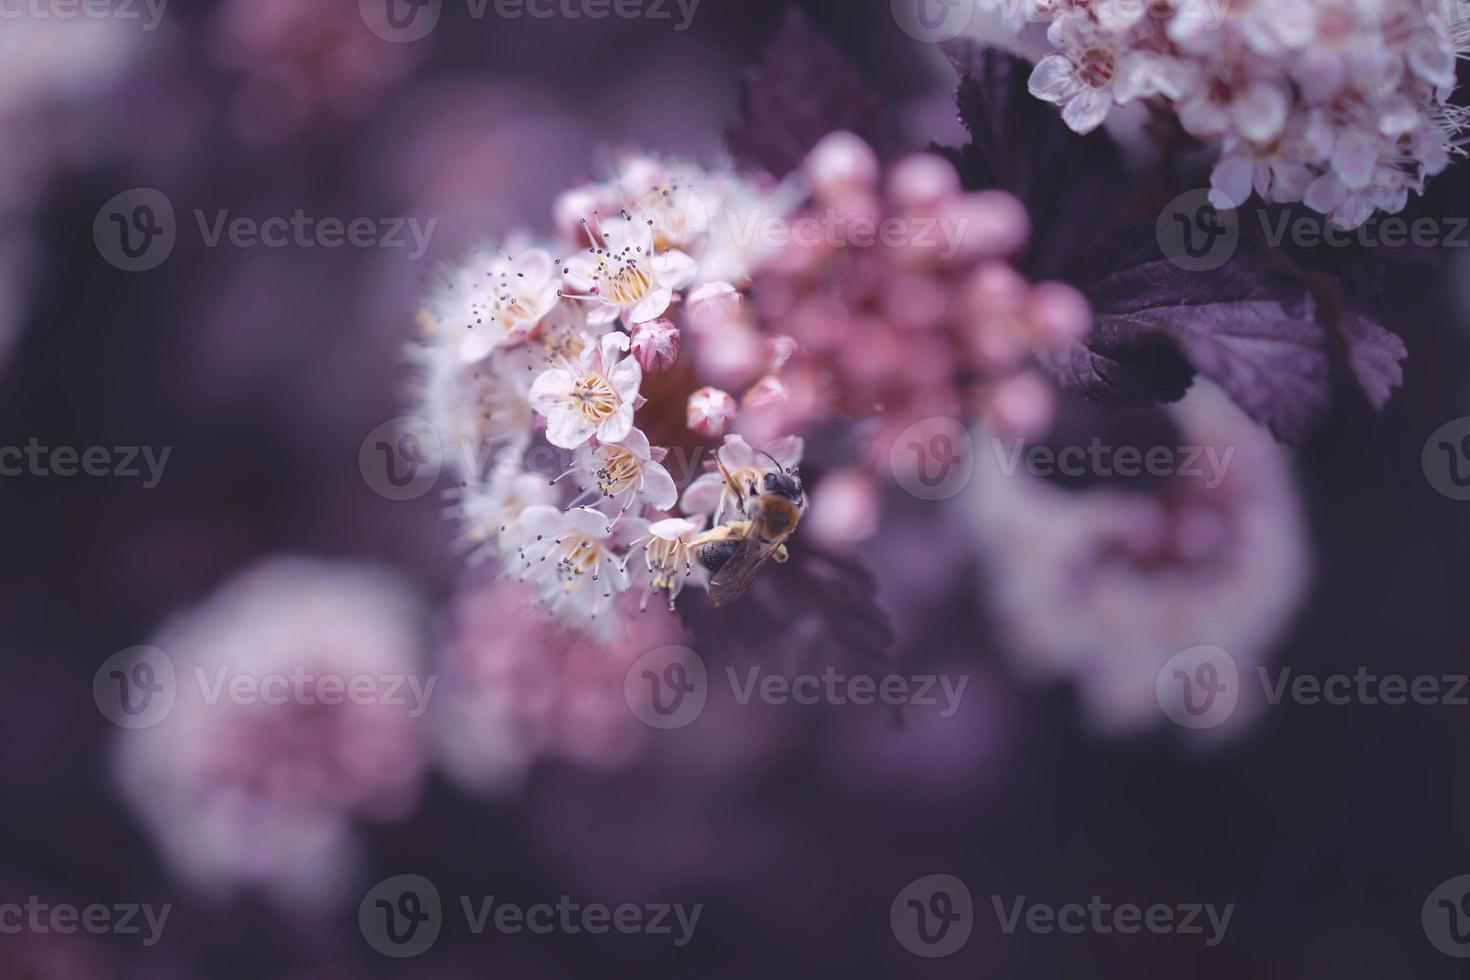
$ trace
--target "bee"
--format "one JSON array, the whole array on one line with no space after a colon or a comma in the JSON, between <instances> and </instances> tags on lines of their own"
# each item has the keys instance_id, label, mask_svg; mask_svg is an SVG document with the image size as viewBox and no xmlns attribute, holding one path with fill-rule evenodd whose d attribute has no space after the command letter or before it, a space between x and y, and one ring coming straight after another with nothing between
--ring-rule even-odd
<instances>
[{"instance_id":1,"label":"bee","mask_svg":"<svg viewBox=\"0 0 1470 980\"><path fill-rule=\"evenodd\" d=\"M741 518L715 527L694 541L692 550L702 565L712 573L708 592L713 606L717 608L728 604L744 593L768 560L787 561L788 553L785 543L794 531L806 507L806 496L796 468L786 469L767 454L775 466L774 471L748 467L732 475L722 464L717 464Z\"/></svg>"}]
</instances>

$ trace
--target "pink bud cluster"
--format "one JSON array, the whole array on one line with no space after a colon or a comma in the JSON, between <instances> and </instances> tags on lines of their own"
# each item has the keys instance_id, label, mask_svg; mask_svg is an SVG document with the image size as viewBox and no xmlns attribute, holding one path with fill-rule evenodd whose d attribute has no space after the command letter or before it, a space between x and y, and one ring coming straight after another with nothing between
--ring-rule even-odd
<instances>
[{"instance_id":1,"label":"pink bud cluster","mask_svg":"<svg viewBox=\"0 0 1470 980\"><path fill-rule=\"evenodd\" d=\"M790 220L822 224L827 233L792 242L768 255L755 272L748 307L722 305L737 334L756 322L771 340L750 359L767 370L742 396L742 425L760 439L768 432L800 430L834 417L881 417L880 437L929 416L983 416L1007 431L1033 432L1047 424L1052 396L1034 366L1035 356L1081 340L1092 326L1089 304L1074 288L1058 283L1030 284L1009 262L1029 241L1029 216L1016 198L1001 192L965 193L952 166L938 156L918 155L899 161L885 173L872 149L855 135L836 132L813 149L802 170L811 194L807 209Z\"/></svg>"}]
</instances>

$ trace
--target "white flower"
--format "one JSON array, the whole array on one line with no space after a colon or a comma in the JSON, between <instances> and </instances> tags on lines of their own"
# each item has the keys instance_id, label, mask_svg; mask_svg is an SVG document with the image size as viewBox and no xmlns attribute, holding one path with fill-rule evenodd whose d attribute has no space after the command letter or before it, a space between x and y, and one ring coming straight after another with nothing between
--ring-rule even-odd
<instances>
[{"instance_id":1,"label":"white flower","mask_svg":"<svg viewBox=\"0 0 1470 980\"><path fill-rule=\"evenodd\" d=\"M490 447L525 448L533 432L535 419L528 402L529 374L523 367L499 355L471 365L463 362L457 349L442 344L413 348L411 354L419 363L421 372L420 411L439 437L444 460L462 476L476 478L483 474Z\"/></svg>"},{"instance_id":2,"label":"white flower","mask_svg":"<svg viewBox=\"0 0 1470 980\"><path fill-rule=\"evenodd\" d=\"M1205 80L1194 96L1179 106L1180 124L1192 135L1203 138L1216 138L1235 131L1245 138L1257 142L1265 142L1278 136L1285 124L1290 105L1288 92L1283 85L1265 80L1230 81L1218 77Z\"/></svg>"},{"instance_id":3,"label":"white flower","mask_svg":"<svg viewBox=\"0 0 1470 980\"><path fill-rule=\"evenodd\" d=\"M575 450L595 436L602 442L617 443L627 438L632 430L635 405L642 379L642 371L635 358L622 356L630 346L629 335L615 331L602 337L599 344L585 338L584 348L576 362L567 361L540 374L532 384L529 395L531 406L548 420L547 439L553 446Z\"/></svg>"},{"instance_id":4,"label":"white flower","mask_svg":"<svg viewBox=\"0 0 1470 980\"><path fill-rule=\"evenodd\" d=\"M1351 230L1361 226L1378 210L1395 213L1403 209L1407 202L1408 188L1403 185L1401 174L1392 168L1382 166L1363 188L1350 188L1335 174L1326 174L1313 181L1304 195L1303 202L1312 209L1329 216L1329 223L1338 229Z\"/></svg>"},{"instance_id":5,"label":"white flower","mask_svg":"<svg viewBox=\"0 0 1470 980\"><path fill-rule=\"evenodd\" d=\"M1112 85L1118 68L1119 44L1117 39L1103 32L1084 13L1073 13L1056 20L1048 31L1048 39L1064 53L1042 58L1035 67L1028 83L1029 90L1036 97L1062 106L1063 119L1072 130L1084 134L1093 131L1105 121L1113 101Z\"/></svg>"},{"instance_id":6,"label":"white flower","mask_svg":"<svg viewBox=\"0 0 1470 980\"><path fill-rule=\"evenodd\" d=\"M706 518L702 516L697 520L682 518L670 518L651 523L640 522L641 533L631 543L626 563L632 567L629 576L630 587L641 588L640 610L646 610L651 595L658 593L666 594L668 610L673 611L677 597L691 581L699 588L708 588L710 573L694 554L694 543L705 530Z\"/></svg>"},{"instance_id":7,"label":"white flower","mask_svg":"<svg viewBox=\"0 0 1470 980\"><path fill-rule=\"evenodd\" d=\"M528 248L515 255L477 251L466 263L450 272L429 302L440 338L455 345L464 361L477 362L498 348L518 343L532 336L558 302L559 283L554 260L543 248Z\"/></svg>"},{"instance_id":8,"label":"white flower","mask_svg":"<svg viewBox=\"0 0 1470 980\"><path fill-rule=\"evenodd\" d=\"M671 509L677 501L678 491L673 479L664 466L653 458L654 452L645 434L635 427L624 440L616 443L597 442L595 447L589 444L579 448L577 462L557 480L576 472L588 481L574 504L594 495L615 505L621 500L621 506L613 521L643 504L661 511Z\"/></svg>"},{"instance_id":9,"label":"white flower","mask_svg":"<svg viewBox=\"0 0 1470 980\"><path fill-rule=\"evenodd\" d=\"M528 507L553 503L557 495L543 475L495 467L487 479L474 481L449 492L452 499L459 501L450 510L463 524L460 545L466 550L468 563L476 564L490 557L501 557L524 544L521 516Z\"/></svg>"},{"instance_id":10,"label":"white flower","mask_svg":"<svg viewBox=\"0 0 1470 980\"><path fill-rule=\"evenodd\" d=\"M520 515L521 544L518 561L511 566L510 573L536 589L538 597L554 616L571 626L608 640L618 627L615 598L628 588L627 572L610 547L606 515L592 509L576 508L564 511L549 505L537 505L526 508Z\"/></svg>"},{"instance_id":11,"label":"white flower","mask_svg":"<svg viewBox=\"0 0 1470 980\"><path fill-rule=\"evenodd\" d=\"M804 442L800 437L788 436L771 443L764 451L756 451L740 435L729 435L717 453L719 463L747 496L755 496L762 490L764 474L776 467L790 471L798 465L804 452ZM721 473L717 470L700 476L686 489L680 501L681 510L690 515L713 514L716 525L722 523L727 513L743 518L738 502Z\"/></svg>"},{"instance_id":12,"label":"white flower","mask_svg":"<svg viewBox=\"0 0 1470 980\"><path fill-rule=\"evenodd\" d=\"M625 160L615 179L615 184L621 193L625 210L636 220L652 228L654 252L677 250L691 253L702 247L704 237L709 231L710 206L707 202L715 197L717 192L714 180L697 167L679 162L664 162L649 156L635 156Z\"/></svg>"},{"instance_id":13,"label":"white flower","mask_svg":"<svg viewBox=\"0 0 1470 980\"><path fill-rule=\"evenodd\" d=\"M764 187L752 181L731 176L722 181L711 191L713 202L708 231L702 250L698 252L698 267L695 279L698 284L748 281L762 264L780 251L782 235L768 233L774 230L786 230L788 218L798 211L808 193L797 174L773 187Z\"/></svg>"},{"instance_id":14,"label":"white flower","mask_svg":"<svg viewBox=\"0 0 1470 980\"><path fill-rule=\"evenodd\" d=\"M696 270L695 260L682 250L656 251L653 220L625 215L587 226L592 243L588 249L569 260L563 265L564 296L592 303L587 322L596 325L608 324L621 317L629 326L659 317L668 309L675 291L692 283Z\"/></svg>"},{"instance_id":15,"label":"white flower","mask_svg":"<svg viewBox=\"0 0 1470 980\"><path fill-rule=\"evenodd\" d=\"M1233 0L1227 5L1180 0L1151 5L1135 0L1024 0L1022 12L1049 23L1048 41L1059 51L1040 60L1029 85L1037 97L1063 106L1063 118L1075 131L1086 132L1103 123L1111 105L1144 98L1175 111L1182 128L1197 138L1216 142L1221 155L1212 177L1212 199L1218 207L1240 206L1253 192L1275 203L1304 201L1311 187L1312 204L1341 226L1356 226L1377 211L1403 207L1409 192L1422 192L1425 180L1464 154L1465 111L1446 102L1455 82L1457 59L1470 49L1470 3L1461 0Z\"/></svg>"}]
</instances>

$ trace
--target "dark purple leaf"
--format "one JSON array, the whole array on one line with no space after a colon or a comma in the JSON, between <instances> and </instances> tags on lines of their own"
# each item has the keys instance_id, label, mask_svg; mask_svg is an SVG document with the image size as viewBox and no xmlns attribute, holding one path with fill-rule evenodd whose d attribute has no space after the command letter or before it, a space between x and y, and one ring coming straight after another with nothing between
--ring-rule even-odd
<instances>
[{"instance_id":1,"label":"dark purple leaf","mask_svg":"<svg viewBox=\"0 0 1470 980\"><path fill-rule=\"evenodd\" d=\"M1375 409L1382 409L1403 379L1402 361L1408 356L1404 340L1383 327L1371 311L1382 307L1384 285L1389 277L1435 266L1442 257L1429 250L1411 246L1374 248L1356 242L1345 247L1306 247L1293 244L1288 236L1278 245L1265 250L1276 266L1311 290L1316 300L1320 318L1345 360L1348 369ZM1305 215L1306 220L1320 224L1321 217L1300 211L1254 204L1241 212L1245 227L1263 229L1255 240L1263 247L1267 228L1285 228ZM1398 219L1411 226L1423 205L1415 200Z\"/></svg>"},{"instance_id":2,"label":"dark purple leaf","mask_svg":"<svg viewBox=\"0 0 1470 980\"><path fill-rule=\"evenodd\" d=\"M940 151L957 166L967 188L1003 188L1021 198L1032 216L1033 240L1022 267L1035 278L1058 278L1078 286L1091 300L1097 319L1090 339L1046 360L1044 365L1065 387L1112 406L1134 408L1176 400L1186 391L1196 370L1221 385L1246 412L1283 440L1300 441L1325 416L1331 395L1327 332L1318 319L1312 290L1257 243L1243 242L1224 267L1205 273L1189 271L1166 259L1156 239L1153 217L1133 225L1127 216L1129 182L1116 147L1103 129L1083 137L1069 130L1052 107L1030 95L1026 84L1033 66L1006 53L965 42L945 46L961 78L957 96L960 118L973 136L967 147ZM1398 362L1374 334L1359 358L1370 375L1370 396L1389 379Z\"/></svg>"},{"instance_id":3,"label":"dark purple leaf","mask_svg":"<svg viewBox=\"0 0 1470 980\"><path fill-rule=\"evenodd\" d=\"M1083 137L1069 129L1054 108L1031 95L1026 87L1033 65L1004 51L968 42L953 42L943 47L961 76L956 96L960 119L973 137L970 144L956 149L935 148L954 163L967 190L1005 189L1024 202L1033 221L1033 240L1022 265L1035 278L1052 278L1064 271L1097 235L1117 225L1126 182L1121 156L1110 137L1102 129Z\"/></svg>"},{"instance_id":4,"label":"dark purple leaf","mask_svg":"<svg viewBox=\"0 0 1470 980\"><path fill-rule=\"evenodd\" d=\"M791 559L785 564L768 563L747 593L725 608L714 609L702 595L687 595L678 606L701 654L762 658L793 670L807 670L850 661L843 669L888 670L894 635L887 615L877 603L875 578L855 556L827 553L798 534L790 544Z\"/></svg>"},{"instance_id":5,"label":"dark purple leaf","mask_svg":"<svg viewBox=\"0 0 1470 980\"><path fill-rule=\"evenodd\" d=\"M1330 376L1326 334L1319 322L1311 292L1301 283L1275 271L1262 258L1243 245L1223 267L1209 272L1188 272L1163 255L1150 222L1131 229L1101 253L1107 267L1105 273L1078 284L1093 304L1100 336L1120 341L1156 336L1170 339L1194 368L1220 385L1255 420L1267 426L1280 439L1300 442L1325 415L1330 401Z\"/></svg>"},{"instance_id":6,"label":"dark purple leaf","mask_svg":"<svg viewBox=\"0 0 1470 980\"><path fill-rule=\"evenodd\" d=\"M882 156L889 143L890 121L884 104L831 42L812 27L804 16L794 10L766 51L762 62L748 73L743 89L741 117L727 129L728 146L737 163L747 168L763 170L780 179L796 168L821 138L834 131L847 130L865 138Z\"/></svg>"},{"instance_id":7,"label":"dark purple leaf","mask_svg":"<svg viewBox=\"0 0 1470 980\"><path fill-rule=\"evenodd\" d=\"M1375 320L1360 312L1351 312L1345 317L1344 330L1346 336L1349 366L1374 408L1381 410L1388 402L1394 389L1401 385L1403 380L1402 362L1407 356L1407 348L1402 338L1387 330Z\"/></svg>"},{"instance_id":8,"label":"dark purple leaf","mask_svg":"<svg viewBox=\"0 0 1470 980\"><path fill-rule=\"evenodd\" d=\"M1195 375L1194 369L1173 344L1162 338L1137 335L1137 331L1126 331L1113 321L1099 322L1087 344L1075 344L1043 360L1042 365L1063 388L1113 408L1136 409L1179 400L1185 395Z\"/></svg>"}]
</instances>

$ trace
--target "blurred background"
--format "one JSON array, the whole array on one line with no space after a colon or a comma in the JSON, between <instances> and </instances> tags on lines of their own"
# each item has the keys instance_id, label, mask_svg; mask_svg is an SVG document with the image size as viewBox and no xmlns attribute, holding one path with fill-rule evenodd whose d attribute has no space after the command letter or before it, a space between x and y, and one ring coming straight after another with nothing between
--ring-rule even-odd
<instances>
[{"instance_id":1,"label":"blurred background","mask_svg":"<svg viewBox=\"0 0 1470 980\"><path fill-rule=\"evenodd\" d=\"M784 0L702 0L688 22L671 2L668 19L476 18L452 0L426 39L392 44L369 30L357 0L173 0L155 17L18 16L0 19L0 447L105 447L109 476L25 473L0 479L3 630L0 903L172 907L156 944L119 930L0 929L0 976L7 978L316 978L915 976L1463 977L1426 937L1420 910L1437 885L1470 869L1470 706L1253 705L1216 737L1196 738L1156 710L1153 677L1169 654L1203 643L1227 647L1249 676L1261 663L1322 677L1359 670L1443 677L1466 672L1467 505L1435 491L1420 460L1430 433L1469 412L1470 325L1463 259L1389 271L1385 321L1410 347L1404 387L1381 415L1347 401L1304 448L1282 451L1208 390L1123 430L1138 443L1236 446L1234 477L1206 502L1229 529L1118 574L1097 571L1131 520L1193 523L1200 513L1160 487L1029 487L978 470L967 491L939 504L885 486L881 521L858 550L878 578L904 672L969 678L956 712L915 711L902 726L878 708L737 704L725 691L687 728L658 732L632 718L622 697L625 663L566 648L460 562L440 490L392 500L361 466L363 444L411 403L405 345L436 267L505 228L549 228L552 198L625 146L716 161L743 77L792 5ZM178 705L168 722L137 731L108 719L93 686L110 657L145 643L205 663L228 648L268 650L277 662L438 676L432 711L410 723L357 711L282 720ZM936 50L898 29L888 3L798 3L898 111L903 147L964 141L953 111L953 74ZM1095 894L1112 903L1235 905L1226 940L1211 948L1198 935L1004 933L991 900L1087 904ZM651 935L472 932L459 897L533 904L566 896L582 903L704 905L692 942ZM423 251L407 247L210 247L207 232L220 218L288 216L435 221ZM359 904L378 881L409 873L434 882L446 912L434 947L410 960L381 955L359 922ZM974 901L974 932L953 956L918 959L890 925L890 906L910 882L938 873L964 881ZM177 241L155 267L130 272L99 251L93 228L108 202L139 187L158 190L177 214ZM1465 168L1441 177L1445 214L1464 200ZM1085 444L1097 413L1078 407L1058 423Z\"/></svg>"}]
</instances>

